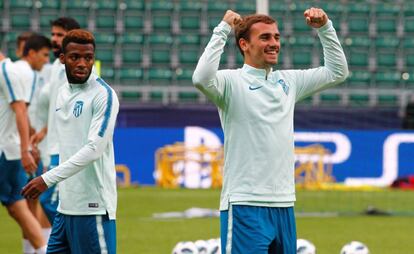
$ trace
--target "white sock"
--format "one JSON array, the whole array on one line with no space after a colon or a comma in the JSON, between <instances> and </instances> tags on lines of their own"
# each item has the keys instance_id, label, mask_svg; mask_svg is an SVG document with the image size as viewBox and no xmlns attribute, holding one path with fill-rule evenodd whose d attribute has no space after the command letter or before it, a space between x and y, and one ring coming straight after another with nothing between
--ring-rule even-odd
<instances>
[{"instance_id":1,"label":"white sock","mask_svg":"<svg viewBox=\"0 0 414 254\"><path fill-rule=\"evenodd\" d=\"M42 228L42 234L46 242L46 244L48 243L51 232L51 228Z\"/></svg>"},{"instance_id":2,"label":"white sock","mask_svg":"<svg viewBox=\"0 0 414 254\"><path fill-rule=\"evenodd\" d=\"M29 241L30 240L24 239L22 241L23 253L26 254L33 254L35 253L35 249L34 248Z\"/></svg>"},{"instance_id":3,"label":"white sock","mask_svg":"<svg viewBox=\"0 0 414 254\"><path fill-rule=\"evenodd\" d=\"M36 254L46 254L47 250L47 245L44 245L44 246L37 249L35 251Z\"/></svg>"}]
</instances>

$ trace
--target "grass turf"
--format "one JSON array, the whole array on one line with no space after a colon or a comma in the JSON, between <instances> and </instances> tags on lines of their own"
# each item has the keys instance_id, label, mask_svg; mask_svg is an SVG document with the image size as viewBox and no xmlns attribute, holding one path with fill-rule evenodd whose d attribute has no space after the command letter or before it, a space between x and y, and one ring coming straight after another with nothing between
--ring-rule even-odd
<instances>
[{"instance_id":1,"label":"grass turf","mask_svg":"<svg viewBox=\"0 0 414 254\"><path fill-rule=\"evenodd\" d=\"M318 254L330 254L339 253L341 247L347 242L354 240L365 242L373 254L399 254L412 253L414 246L412 239L414 231L414 216L375 216L357 215L368 205L375 205L378 209L398 211L400 215L414 210L414 193L397 191L367 192L355 191L351 192L337 191L298 191L297 211L306 212L339 212L343 214L352 214L352 216L326 217L297 217L297 224L298 237L308 239L316 245ZM163 254L170 253L176 242L184 240L191 240L215 238L219 237L219 218L184 219L155 219L151 217L153 213L176 211L182 211L192 207L217 208L220 194L218 190L191 190L183 189L169 190L148 187L138 188L119 189L117 225L118 253L138 253ZM3 207L0 211L0 253L21 253L20 233L17 224L8 217L6 211Z\"/></svg>"}]
</instances>

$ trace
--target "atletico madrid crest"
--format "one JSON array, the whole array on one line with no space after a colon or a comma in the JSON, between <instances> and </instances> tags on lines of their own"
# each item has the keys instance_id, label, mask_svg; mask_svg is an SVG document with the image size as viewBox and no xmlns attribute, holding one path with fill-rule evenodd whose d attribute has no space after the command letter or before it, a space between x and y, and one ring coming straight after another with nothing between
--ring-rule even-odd
<instances>
[{"instance_id":1,"label":"atletico madrid crest","mask_svg":"<svg viewBox=\"0 0 414 254\"><path fill-rule=\"evenodd\" d=\"M83 101L76 101L73 111L73 115L76 117L79 117L80 116L82 112L83 104L84 104Z\"/></svg>"}]
</instances>

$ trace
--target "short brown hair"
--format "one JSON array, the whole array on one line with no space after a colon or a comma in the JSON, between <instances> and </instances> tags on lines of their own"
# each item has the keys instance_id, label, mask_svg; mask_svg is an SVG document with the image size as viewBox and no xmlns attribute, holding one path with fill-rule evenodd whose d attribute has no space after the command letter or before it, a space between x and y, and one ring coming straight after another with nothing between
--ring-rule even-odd
<instances>
[{"instance_id":1,"label":"short brown hair","mask_svg":"<svg viewBox=\"0 0 414 254\"><path fill-rule=\"evenodd\" d=\"M267 15L259 14L254 14L243 17L242 19L235 27L235 34L236 44L240 51L244 57L244 53L241 48L239 44L239 40L242 38L248 41L249 41L250 37L250 29L253 24L257 23L261 23L270 24L277 23L273 18Z\"/></svg>"},{"instance_id":2,"label":"short brown hair","mask_svg":"<svg viewBox=\"0 0 414 254\"><path fill-rule=\"evenodd\" d=\"M64 54L65 52L66 47L70 42L81 44L91 44L94 46L94 50L96 48L95 41L93 34L88 31L81 29L76 29L69 31L64 38L62 42L62 50Z\"/></svg>"},{"instance_id":3,"label":"short brown hair","mask_svg":"<svg viewBox=\"0 0 414 254\"><path fill-rule=\"evenodd\" d=\"M35 33L28 31L27 32L23 32L17 37L16 46L19 47L22 42L26 42L31 36L35 35Z\"/></svg>"}]
</instances>

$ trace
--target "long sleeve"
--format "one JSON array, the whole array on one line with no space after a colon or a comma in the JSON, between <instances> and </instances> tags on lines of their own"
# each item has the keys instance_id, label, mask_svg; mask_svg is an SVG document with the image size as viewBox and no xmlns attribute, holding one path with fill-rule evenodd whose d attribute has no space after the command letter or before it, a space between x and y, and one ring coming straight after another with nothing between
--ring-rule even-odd
<instances>
[{"instance_id":1,"label":"long sleeve","mask_svg":"<svg viewBox=\"0 0 414 254\"><path fill-rule=\"evenodd\" d=\"M112 142L116 119L119 109L119 103L116 94L108 87L103 86L106 88L107 93L101 93L94 99L93 106L93 114L88 134L88 141L82 148L67 160L55 168L42 175L42 178L49 187L70 177L81 171L89 164L101 157L105 150L108 144Z\"/></svg>"},{"instance_id":2,"label":"long sleeve","mask_svg":"<svg viewBox=\"0 0 414 254\"><path fill-rule=\"evenodd\" d=\"M43 126L47 126L49 110L50 94L51 85L50 83L46 83L41 89L38 95L38 98L36 110L36 116L38 119L40 125Z\"/></svg>"},{"instance_id":3,"label":"long sleeve","mask_svg":"<svg viewBox=\"0 0 414 254\"><path fill-rule=\"evenodd\" d=\"M348 75L348 68L346 58L331 21L329 20L325 25L317 30L317 32L323 47L324 59L324 66L316 68L304 70L297 70L291 71L295 74L297 87L296 94L296 101L304 98L316 92L338 84L344 81Z\"/></svg>"},{"instance_id":4,"label":"long sleeve","mask_svg":"<svg viewBox=\"0 0 414 254\"><path fill-rule=\"evenodd\" d=\"M202 55L199 60L193 75L192 80L194 85L214 103L219 107L224 107L225 79L224 72L218 71L221 55L224 51L224 47L226 43L228 34L231 32L231 26L225 22L223 20L214 30L211 38Z\"/></svg>"}]
</instances>

